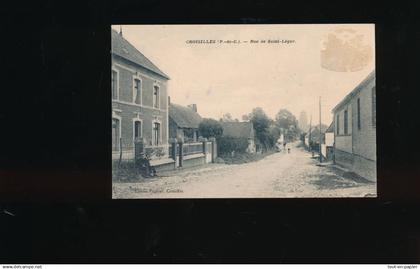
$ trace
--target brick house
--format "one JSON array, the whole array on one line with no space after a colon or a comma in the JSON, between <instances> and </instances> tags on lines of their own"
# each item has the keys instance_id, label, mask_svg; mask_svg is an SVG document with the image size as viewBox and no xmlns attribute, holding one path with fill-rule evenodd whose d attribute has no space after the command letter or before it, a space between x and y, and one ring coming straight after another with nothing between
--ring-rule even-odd
<instances>
[{"instance_id":1,"label":"brick house","mask_svg":"<svg viewBox=\"0 0 420 269\"><path fill-rule=\"evenodd\" d=\"M123 37L121 32L111 30L112 49L111 53L112 65L111 69L112 103L112 143L113 159L117 158L121 146L123 153L123 158L132 158L134 150L134 140L138 138L143 138L146 146L160 148L165 151L165 155L167 155L168 143L168 93L167 84L169 77L164 73Z\"/></svg>"},{"instance_id":2,"label":"brick house","mask_svg":"<svg viewBox=\"0 0 420 269\"><path fill-rule=\"evenodd\" d=\"M246 138L248 142L248 147L246 151L249 153L256 153L255 132L252 122L220 122L222 126L223 130L223 136L228 137L242 138Z\"/></svg>"},{"instance_id":3,"label":"brick house","mask_svg":"<svg viewBox=\"0 0 420 269\"><path fill-rule=\"evenodd\" d=\"M196 104L191 105L187 107L171 103L169 105L169 138L183 139L185 143L186 142L197 142L198 136L199 136L198 131L199 125L202 120L201 116L197 112L197 108Z\"/></svg>"},{"instance_id":4,"label":"brick house","mask_svg":"<svg viewBox=\"0 0 420 269\"><path fill-rule=\"evenodd\" d=\"M334 154L335 162L340 165L347 168L365 178L376 181L376 94L375 71L373 71L332 110L334 115Z\"/></svg>"}]
</instances>

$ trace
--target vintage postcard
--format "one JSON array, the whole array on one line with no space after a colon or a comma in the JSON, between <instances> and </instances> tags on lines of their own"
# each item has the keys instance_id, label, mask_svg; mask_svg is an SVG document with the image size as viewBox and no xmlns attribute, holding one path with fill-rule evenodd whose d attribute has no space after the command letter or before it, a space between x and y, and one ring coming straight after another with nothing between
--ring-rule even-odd
<instances>
[{"instance_id":1,"label":"vintage postcard","mask_svg":"<svg viewBox=\"0 0 420 269\"><path fill-rule=\"evenodd\" d=\"M300 198L377 197L376 132L375 35L375 24L308 24L258 25L245 24L241 25L111 25L111 50L112 153L113 199L192 198Z\"/></svg>"}]
</instances>

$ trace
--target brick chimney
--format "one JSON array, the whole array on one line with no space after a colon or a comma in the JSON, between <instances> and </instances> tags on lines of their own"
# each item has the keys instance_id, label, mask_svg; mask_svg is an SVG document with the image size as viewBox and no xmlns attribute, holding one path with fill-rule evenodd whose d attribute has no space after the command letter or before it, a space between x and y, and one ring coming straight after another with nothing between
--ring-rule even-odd
<instances>
[{"instance_id":1,"label":"brick chimney","mask_svg":"<svg viewBox=\"0 0 420 269\"><path fill-rule=\"evenodd\" d=\"M197 105L195 104L191 104L187 106L193 110L193 111L197 113Z\"/></svg>"}]
</instances>

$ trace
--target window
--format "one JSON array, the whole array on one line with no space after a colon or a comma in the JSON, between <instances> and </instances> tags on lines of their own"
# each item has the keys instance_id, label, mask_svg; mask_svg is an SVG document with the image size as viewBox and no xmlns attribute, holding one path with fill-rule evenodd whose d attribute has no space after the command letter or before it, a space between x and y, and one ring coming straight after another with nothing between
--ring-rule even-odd
<instances>
[{"instance_id":1,"label":"window","mask_svg":"<svg viewBox=\"0 0 420 269\"><path fill-rule=\"evenodd\" d=\"M338 136L340 133L340 123L339 118L340 120L339 115L340 114L337 114L336 119L336 131Z\"/></svg>"},{"instance_id":2,"label":"window","mask_svg":"<svg viewBox=\"0 0 420 269\"><path fill-rule=\"evenodd\" d=\"M360 107L360 98L358 98L357 101L357 125L359 131L361 128L361 122Z\"/></svg>"},{"instance_id":3,"label":"window","mask_svg":"<svg viewBox=\"0 0 420 269\"><path fill-rule=\"evenodd\" d=\"M112 149L113 151L117 151L119 150L120 138L120 123L119 119L113 118L112 119Z\"/></svg>"},{"instance_id":4,"label":"window","mask_svg":"<svg viewBox=\"0 0 420 269\"><path fill-rule=\"evenodd\" d=\"M373 87L372 90L372 125L375 126L376 126L376 87Z\"/></svg>"},{"instance_id":5,"label":"window","mask_svg":"<svg viewBox=\"0 0 420 269\"><path fill-rule=\"evenodd\" d=\"M133 102L136 104L141 104L141 80L137 78L135 78L133 82Z\"/></svg>"},{"instance_id":6,"label":"window","mask_svg":"<svg viewBox=\"0 0 420 269\"><path fill-rule=\"evenodd\" d=\"M117 71L113 70L112 71L111 79L112 95L112 99L114 100L118 100L118 75Z\"/></svg>"},{"instance_id":7,"label":"window","mask_svg":"<svg viewBox=\"0 0 420 269\"><path fill-rule=\"evenodd\" d=\"M156 122L154 122L153 127L153 145L160 145L160 123Z\"/></svg>"},{"instance_id":8,"label":"window","mask_svg":"<svg viewBox=\"0 0 420 269\"><path fill-rule=\"evenodd\" d=\"M345 135L348 134L348 112L346 109L344 112L344 133Z\"/></svg>"},{"instance_id":9,"label":"window","mask_svg":"<svg viewBox=\"0 0 420 269\"><path fill-rule=\"evenodd\" d=\"M142 122L139 120L135 120L134 123L134 140L138 140L137 139L142 137Z\"/></svg>"},{"instance_id":10,"label":"window","mask_svg":"<svg viewBox=\"0 0 420 269\"><path fill-rule=\"evenodd\" d=\"M159 108L159 86L154 85L156 86L154 86L153 97L153 105L155 108Z\"/></svg>"}]
</instances>

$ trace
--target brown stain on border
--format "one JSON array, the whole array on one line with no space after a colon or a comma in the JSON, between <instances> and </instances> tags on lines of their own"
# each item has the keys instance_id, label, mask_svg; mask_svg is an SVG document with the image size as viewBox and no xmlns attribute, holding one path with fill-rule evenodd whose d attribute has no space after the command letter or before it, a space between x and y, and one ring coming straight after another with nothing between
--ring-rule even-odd
<instances>
[{"instance_id":1,"label":"brown stain on border","mask_svg":"<svg viewBox=\"0 0 420 269\"><path fill-rule=\"evenodd\" d=\"M345 72L354 72L359 71L366 67L373 59L373 49L370 44L366 44L364 34L358 34L356 30L349 28L338 28L329 34L324 43L324 48L321 52L321 67L330 71Z\"/></svg>"}]
</instances>

